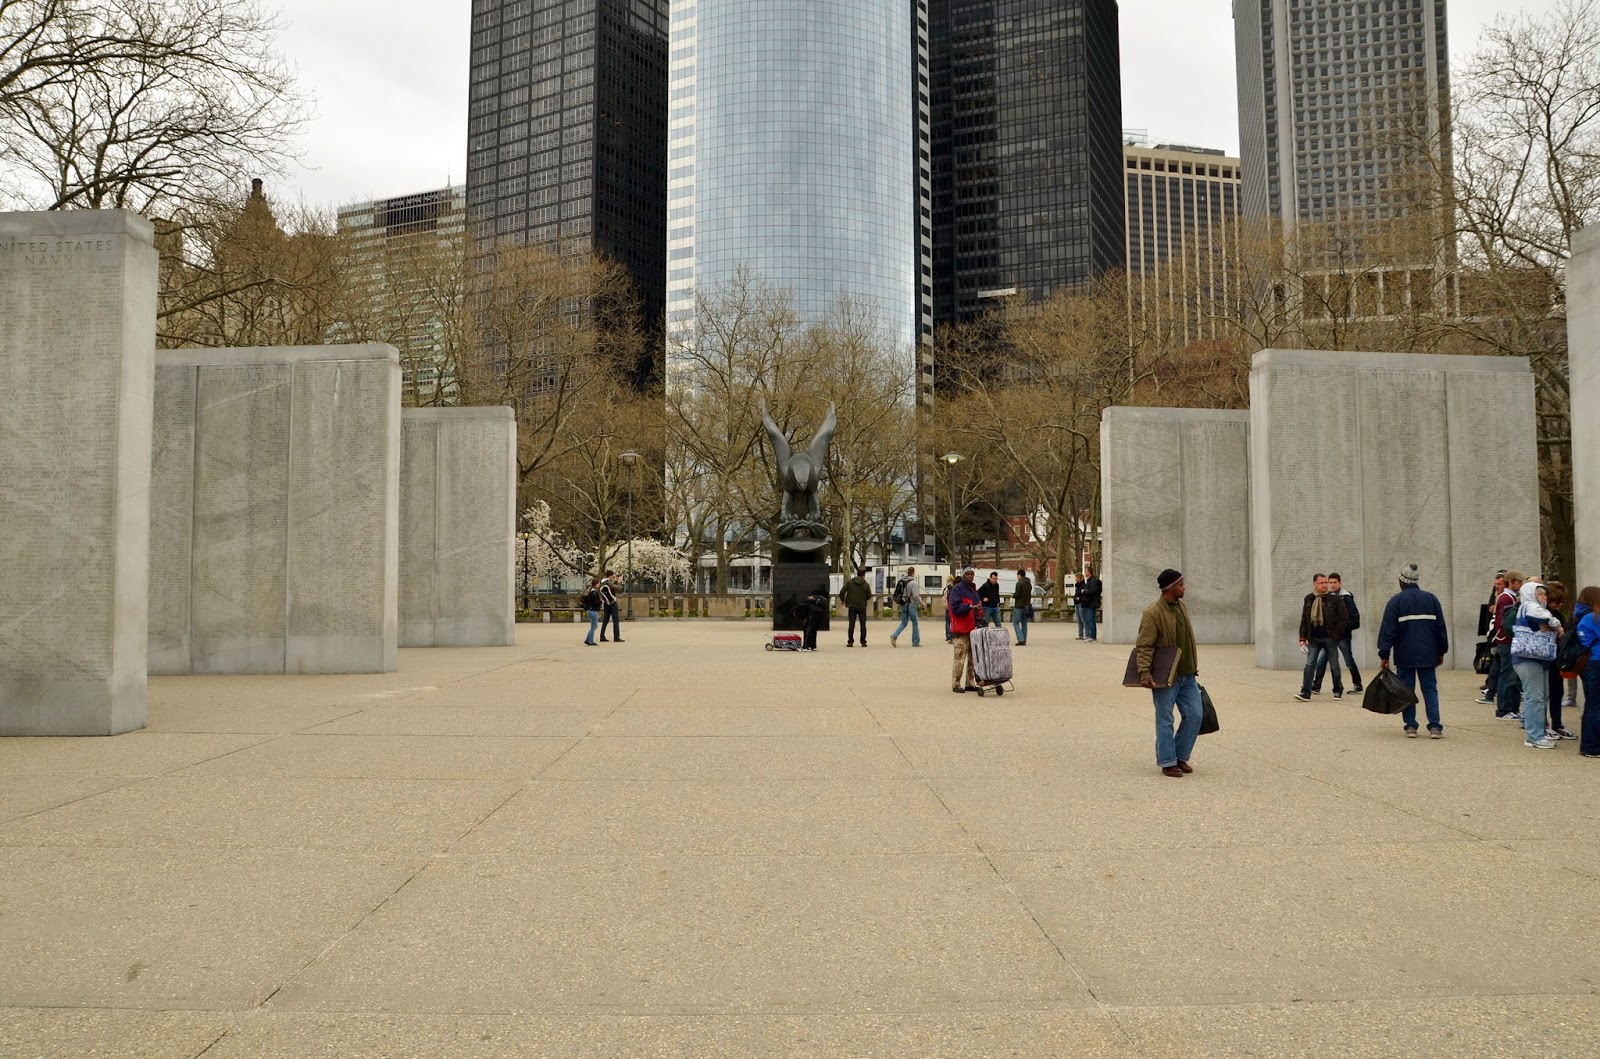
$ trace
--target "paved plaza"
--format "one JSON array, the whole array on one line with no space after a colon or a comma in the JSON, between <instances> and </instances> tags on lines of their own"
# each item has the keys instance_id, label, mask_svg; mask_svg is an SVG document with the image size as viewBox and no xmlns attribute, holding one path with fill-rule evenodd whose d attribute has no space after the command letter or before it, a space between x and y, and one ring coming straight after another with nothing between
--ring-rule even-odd
<instances>
[{"instance_id":1,"label":"paved plaza","mask_svg":"<svg viewBox=\"0 0 1600 1059\"><path fill-rule=\"evenodd\" d=\"M1575 1056L1600 1054L1600 762L1522 748L1521 731L1476 704L1471 672L1441 673L1446 740L1404 740L1399 720L1365 714L1354 699L1292 702L1298 675L1255 670L1252 647L1202 648L1202 678L1217 700L1223 731L1200 739L1193 775L1173 781L1155 770L1149 694L1119 687L1127 648L1076 643L1070 625L1041 626L1016 654L1017 691L1000 700L948 692L950 653L935 630L921 649L891 648L881 621L867 650L844 648L841 622L815 655L766 653L755 623L633 622L622 645L582 646L579 626L521 626L517 648L401 651L399 673L367 676L153 678L147 731L108 739L0 739L0 1055L188 1059L613 1056Z\"/></svg>"}]
</instances>

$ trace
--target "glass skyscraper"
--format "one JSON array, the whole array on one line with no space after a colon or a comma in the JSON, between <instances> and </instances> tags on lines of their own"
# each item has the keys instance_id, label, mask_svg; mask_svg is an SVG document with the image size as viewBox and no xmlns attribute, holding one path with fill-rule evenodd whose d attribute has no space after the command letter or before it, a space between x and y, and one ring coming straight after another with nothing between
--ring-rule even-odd
<instances>
[{"instance_id":1,"label":"glass skyscraper","mask_svg":"<svg viewBox=\"0 0 1600 1059\"><path fill-rule=\"evenodd\" d=\"M473 0L467 174L468 224L478 250L506 239L554 248L576 246L600 252L627 267L640 297L647 327L659 326L664 303L666 118L668 0Z\"/></svg>"},{"instance_id":2,"label":"glass skyscraper","mask_svg":"<svg viewBox=\"0 0 1600 1059\"><path fill-rule=\"evenodd\" d=\"M843 295L875 311L887 337L913 356L931 309L931 284L924 272L933 234L926 212L926 18L917 16L924 0L676 0L672 4L667 192L667 286L669 343L692 329L697 291L707 294L745 267L772 286L789 288L802 322L816 322L834 310Z\"/></svg>"},{"instance_id":3,"label":"glass skyscraper","mask_svg":"<svg viewBox=\"0 0 1600 1059\"><path fill-rule=\"evenodd\" d=\"M1124 264L1124 195L1117 0L931 0L931 38L935 321L943 323L969 319L1006 297L1023 292L1036 299Z\"/></svg>"}]
</instances>

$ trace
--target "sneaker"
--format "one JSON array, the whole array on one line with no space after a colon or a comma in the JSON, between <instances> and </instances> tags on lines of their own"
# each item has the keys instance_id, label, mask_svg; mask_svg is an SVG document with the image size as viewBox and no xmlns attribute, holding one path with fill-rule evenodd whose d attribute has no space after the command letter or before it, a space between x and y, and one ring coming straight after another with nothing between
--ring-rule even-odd
<instances>
[{"instance_id":1,"label":"sneaker","mask_svg":"<svg viewBox=\"0 0 1600 1059\"><path fill-rule=\"evenodd\" d=\"M1556 743L1548 739L1541 738L1537 740L1525 740L1524 746L1529 748L1548 749L1555 749Z\"/></svg>"},{"instance_id":2,"label":"sneaker","mask_svg":"<svg viewBox=\"0 0 1600 1059\"><path fill-rule=\"evenodd\" d=\"M958 686L953 686L951 690L955 693L965 693L966 688Z\"/></svg>"},{"instance_id":3,"label":"sneaker","mask_svg":"<svg viewBox=\"0 0 1600 1059\"><path fill-rule=\"evenodd\" d=\"M1309 702L1311 697L1303 692L1295 694L1294 698L1296 701L1305 702Z\"/></svg>"},{"instance_id":4,"label":"sneaker","mask_svg":"<svg viewBox=\"0 0 1600 1059\"><path fill-rule=\"evenodd\" d=\"M1418 729L1414 727L1408 727L1404 729L1404 735L1408 738L1418 738Z\"/></svg>"},{"instance_id":5,"label":"sneaker","mask_svg":"<svg viewBox=\"0 0 1600 1059\"><path fill-rule=\"evenodd\" d=\"M1546 738L1574 740L1578 738L1578 735L1565 727L1555 729L1553 732L1547 732Z\"/></svg>"},{"instance_id":6,"label":"sneaker","mask_svg":"<svg viewBox=\"0 0 1600 1059\"><path fill-rule=\"evenodd\" d=\"M1575 705L1574 699L1570 696L1567 696L1562 699L1561 706L1564 708L1569 708Z\"/></svg>"},{"instance_id":7,"label":"sneaker","mask_svg":"<svg viewBox=\"0 0 1600 1059\"><path fill-rule=\"evenodd\" d=\"M1321 689L1314 687L1311 691L1311 695L1315 696L1321 694Z\"/></svg>"},{"instance_id":8,"label":"sneaker","mask_svg":"<svg viewBox=\"0 0 1600 1059\"><path fill-rule=\"evenodd\" d=\"M1429 739L1439 739L1443 738L1443 733L1442 729L1437 729L1429 728Z\"/></svg>"},{"instance_id":9,"label":"sneaker","mask_svg":"<svg viewBox=\"0 0 1600 1059\"><path fill-rule=\"evenodd\" d=\"M892 634L890 640L892 649L897 647L897 635Z\"/></svg>"},{"instance_id":10,"label":"sneaker","mask_svg":"<svg viewBox=\"0 0 1600 1059\"><path fill-rule=\"evenodd\" d=\"M1335 691L1332 696L1335 700L1339 700L1343 698L1343 691Z\"/></svg>"},{"instance_id":11,"label":"sneaker","mask_svg":"<svg viewBox=\"0 0 1600 1059\"><path fill-rule=\"evenodd\" d=\"M1349 691L1354 694L1361 694L1365 688L1360 684L1353 684Z\"/></svg>"},{"instance_id":12,"label":"sneaker","mask_svg":"<svg viewBox=\"0 0 1600 1059\"><path fill-rule=\"evenodd\" d=\"M1496 719L1511 721L1515 721L1519 723L1523 720L1520 712L1515 713L1498 714Z\"/></svg>"},{"instance_id":13,"label":"sneaker","mask_svg":"<svg viewBox=\"0 0 1600 1059\"><path fill-rule=\"evenodd\" d=\"M1496 700L1492 697L1484 695L1480 695L1480 697L1475 700L1476 703L1494 705Z\"/></svg>"}]
</instances>

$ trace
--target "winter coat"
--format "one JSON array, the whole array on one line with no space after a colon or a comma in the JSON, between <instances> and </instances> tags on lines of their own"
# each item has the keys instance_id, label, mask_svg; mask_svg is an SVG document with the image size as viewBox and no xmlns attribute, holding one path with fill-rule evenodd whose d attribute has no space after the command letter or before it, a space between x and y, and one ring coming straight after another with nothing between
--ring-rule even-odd
<instances>
[{"instance_id":1,"label":"winter coat","mask_svg":"<svg viewBox=\"0 0 1600 1059\"><path fill-rule=\"evenodd\" d=\"M871 602L873 594L871 587L864 578L858 575L847 581L840 593L840 600L850 609L865 609Z\"/></svg>"},{"instance_id":2,"label":"winter coat","mask_svg":"<svg viewBox=\"0 0 1600 1059\"><path fill-rule=\"evenodd\" d=\"M1014 593L1014 602L1017 607L1025 608L1031 605L1031 597L1033 584L1030 579L1024 577L1018 579Z\"/></svg>"},{"instance_id":3,"label":"winter coat","mask_svg":"<svg viewBox=\"0 0 1600 1059\"><path fill-rule=\"evenodd\" d=\"M1435 595L1412 584L1405 584L1386 604L1377 639L1379 659L1388 661L1392 653L1396 667L1413 668L1436 668L1448 651L1448 630L1440 602Z\"/></svg>"},{"instance_id":4,"label":"winter coat","mask_svg":"<svg viewBox=\"0 0 1600 1059\"><path fill-rule=\"evenodd\" d=\"M975 588L966 584L964 580L959 582L952 588L949 599L951 631L955 635L965 635L971 633L976 626L978 608L982 608L982 603Z\"/></svg>"},{"instance_id":5,"label":"winter coat","mask_svg":"<svg viewBox=\"0 0 1600 1059\"><path fill-rule=\"evenodd\" d=\"M1329 593L1323 596L1323 622L1320 634L1311 624L1311 609L1317 594L1309 592L1304 599L1299 628L1299 639L1325 638L1335 641L1340 640L1349 634L1348 613L1344 596Z\"/></svg>"}]
</instances>

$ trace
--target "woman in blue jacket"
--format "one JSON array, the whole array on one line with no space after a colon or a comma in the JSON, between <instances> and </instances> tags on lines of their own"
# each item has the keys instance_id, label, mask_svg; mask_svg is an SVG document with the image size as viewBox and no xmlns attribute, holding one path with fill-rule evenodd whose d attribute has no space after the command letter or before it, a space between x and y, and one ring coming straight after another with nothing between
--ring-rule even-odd
<instances>
[{"instance_id":1,"label":"woman in blue jacket","mask_svg":"<svg viewBox=\"0 0 1600 1059\"><path fill-rule=\"evenodd\" d=\"M1581 673L1584 700L1580 731L1579 753L1587 758L1600 758L1600 616L1596 613L1600 606L1600 587L1587 586L1580 593L1575 615L1582 614L1577 620L1576 629L1579 641L1591 657Z\"/></svg>"}]
</instances>

